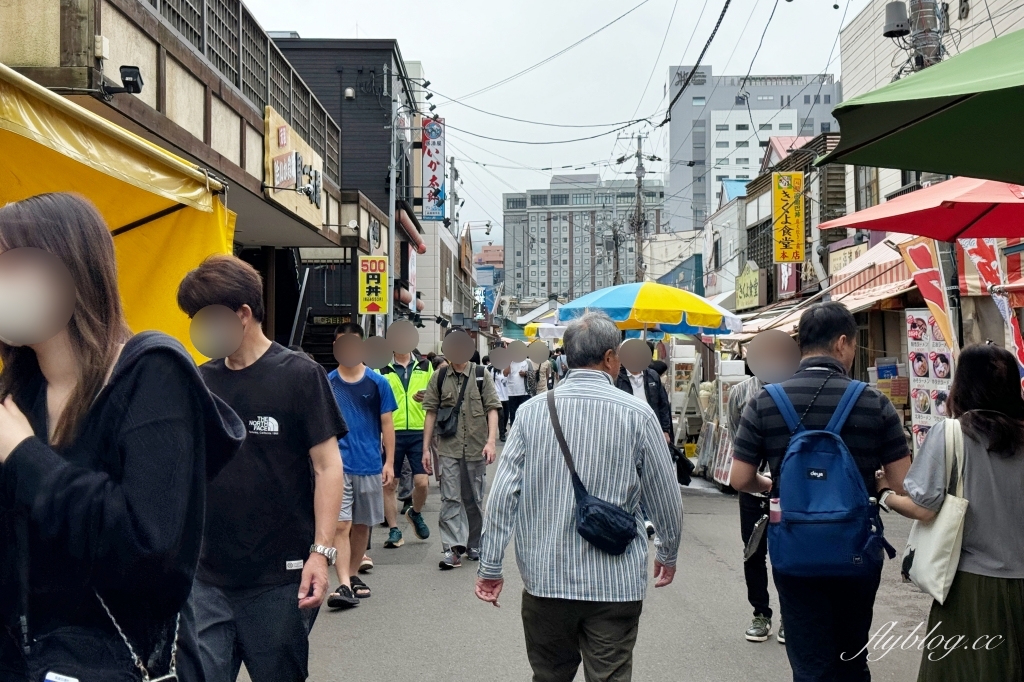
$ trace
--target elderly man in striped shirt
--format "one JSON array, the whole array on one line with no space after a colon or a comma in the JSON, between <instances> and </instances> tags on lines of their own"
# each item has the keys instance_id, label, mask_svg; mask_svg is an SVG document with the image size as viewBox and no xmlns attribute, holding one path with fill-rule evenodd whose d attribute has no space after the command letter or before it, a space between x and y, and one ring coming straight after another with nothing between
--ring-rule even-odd
<instances>
[{"instance_id":1,"label":"elderly man in striped shirt","mask_svg":"<svg viewBox=\"0 0 1024 682\"><path fill-rule=\"evenodd\" d=\"M534 399L521 406L498 467L487 510L476 595L496 606L503 585L502 568L505 549L514 533L516 554L525 587L522 597L522 614L528 654L536 682L568 682L574 679L582 659L587 682L624 682L631 679L633 650L647 584L648 549L641 504L662 538L654 563L655 587L667 586L674 578L682 524L682 503L674 469L658 418L645 402L616 388L612 378L618 375L620 333L608 316L591 312L568 326L563 340L570 372L554 391L558 416L577 470L589 493L634 514L638 534L622 555L605 554L576 533L574 493L569 471L558 444L544 398Z\"/></svg>"}]
</instances>

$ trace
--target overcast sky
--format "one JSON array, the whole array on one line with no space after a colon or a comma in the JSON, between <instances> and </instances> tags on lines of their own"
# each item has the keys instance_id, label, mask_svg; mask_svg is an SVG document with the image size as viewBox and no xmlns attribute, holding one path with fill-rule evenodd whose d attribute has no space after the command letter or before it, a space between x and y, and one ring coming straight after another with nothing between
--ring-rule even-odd
<instances>
[{"instance_id":1,"label":"overcast sky","mask_svg":"<svg viewBox=\"0 0 1024 682\"><path fill-rule=\"evenodd\" d=\"M562 50L639 4L641 0L518 0L509 3L468 0L345 2L334 0L244 0L265 30L295 30L304 38L396 38L405 60L421 60L433 90L457 99L510 76ZM482 110L519 118L558 124L599 124L651 117L655 125L664 118L665 88L671 66L694 63L714 26L725 0L649 0L631 14L565 54L511 82L465 101ZM501 193L547 187L551 172L499 166L587 168L560 172L600 172L604 179L632 176L632 164L608 165L616 158L635 149L633 142L616 136L639 132L653 133L644 148L668 160L668 125L654 131L650 125L638 124L626 130L587 141L539 146L492 141L449 130L447 154L455 157L465 184L458 190L465 201L460 221L502 221ZM705 60L717 75L745 75L776 1L778 6L752 68L752 74L819 73L826 70L845 9L847 24L868 4L868 0L836 0L841 8L833 9L833 0L733 0ZM525 141L567 140L606 132L609 128L552 128L503 120L448 102L436 110L452 125L478 135ZM500 244L501 230L496 228L489 238L474 230L476 246L491 239ZM842 74L836 44L827 73ZM662 173L667 165L656 163L647 170ZM494 164L485 168L470 162Z\"/></svg>"}]
</instances>

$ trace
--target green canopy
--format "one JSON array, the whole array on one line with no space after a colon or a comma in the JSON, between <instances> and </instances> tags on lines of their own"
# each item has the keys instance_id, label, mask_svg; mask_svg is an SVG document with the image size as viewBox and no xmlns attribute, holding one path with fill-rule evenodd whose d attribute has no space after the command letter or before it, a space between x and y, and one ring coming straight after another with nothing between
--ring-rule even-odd
<instances>
[{"instance_id":1,"label":"green canopy","mask_svg":"<svg viewBox=\"0 0 1024 682\"><path fill-rule=\"evenodd\" d=\"M832 152L816 161L817 165L832 163L924 171L1024 184L1024 29L971 49L950 59L841 104L833 112L841 130L841 141Z\"/></svg>"}]
</instances>

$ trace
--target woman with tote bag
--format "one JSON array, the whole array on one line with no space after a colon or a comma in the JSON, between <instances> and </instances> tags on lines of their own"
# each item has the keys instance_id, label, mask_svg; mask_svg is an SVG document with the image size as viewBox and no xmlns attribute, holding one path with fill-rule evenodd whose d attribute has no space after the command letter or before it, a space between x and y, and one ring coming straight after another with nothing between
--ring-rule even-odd
<instances>
[{"instance_id":1,"label":"woman with tote bag","mask_svg":"<svg viewBox=\"0 0 1024 682\"><path fill-rule=\"evenodd\" d=\"M884 476L879 482L881 504L917 522L913 535L924 536L940 521L949 488L953 457L947 459L946 444L960 439L946 437L946 428L962 430L962 497L968 501L963 521L961 550L951 560L957 568L943 602L933 601L928 624L931 639L942 636L942 645L924 649L917 682L975 681L980 682L1024 682L1024 448L1024 402L1019 371L1013 354L994 345L973 345L961 351L949 397L950 412L955 419L933 427L904 480L905 496L888 491ZM941 583L941 576L918 576L914 582Z\"/></svg>"}]
</instances>

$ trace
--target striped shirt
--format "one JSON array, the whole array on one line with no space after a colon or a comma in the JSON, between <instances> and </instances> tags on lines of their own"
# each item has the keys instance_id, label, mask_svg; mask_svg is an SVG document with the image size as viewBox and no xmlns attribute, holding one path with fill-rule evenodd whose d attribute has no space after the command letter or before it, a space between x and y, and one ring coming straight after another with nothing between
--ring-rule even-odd
<instances>
[{"instance_id":1,"label":"striped shirt","mask_svg":"<svg viewBox=\"0 0 1024 682\"><path fill-rule=\"evenodd\" d=\"M575 502L571 478L554 433L544 396L535 398L521 406L500 460L488 504L483 536L479 576L491 579L501 578L505 549L514 533L517 560L526 591L533 596L590 601L622 602L643 600L646 591L648 542L643 526L642 504L662 540L657 559L666 566L675 566L680 540L682 521L682 501L671 457L658 419L646 403L615 387L607 373L574 368L554 390L559 418L578 473L590 494L634 513L639 534L623 555L612 556L590 545L575 530Z\"/></svg>"},{"instance_id":2,"label":"striped shirt","mask_svg":"<svg viewBox=\"0 0 1024 682\"><path fill-rule=\"evenodd\" d=\"M891 402L875 388L868 386L860 396L840 434L860 471L869 495L874 496L877 488L874 474L880 467L910 455L901 419ZM804 358L793 377L781 383L807 430L821 430L826 427L851 380L842 365L835 359L823 355ZM780 412L767 391L761 390L744 408L734 443L734 458L758 467L766 460L774 481L779 481L779 469L790 440L790 433ZM772 496L778 496L778 491L773 487Z\"/></svg>"}]
</instances>

